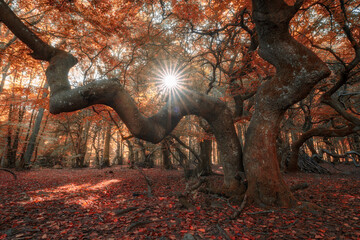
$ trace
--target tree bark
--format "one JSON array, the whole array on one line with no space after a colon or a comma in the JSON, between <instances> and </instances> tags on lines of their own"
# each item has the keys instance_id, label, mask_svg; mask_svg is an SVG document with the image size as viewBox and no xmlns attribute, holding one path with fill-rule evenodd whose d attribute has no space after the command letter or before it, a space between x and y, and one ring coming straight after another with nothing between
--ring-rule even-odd
<instances>
[{"instance_id":1,"label":"tree bark","mask_svg":"<svg viewBox=\"0 0 360 240\"><path fill-rule=\"evenodd\" d=\"M289 6L282 0L253 0L253 15L258 35L260 56L276 68L276 74L272 79L268 80L261 85L256 95L255 111L246 134L246 143L244 149L244 162L248 183L247 197L259 205L267 205L289 207L293 206L296 202L289 188L285 183L281 175L277 157L276 139L279 133L279 125L287 108L307 96L316 83L328 76L330 72L325 63L310 50L295 40L289 33L289 22L300 7L303 1L296 1L295 6Z\"/></svg>"},{"instance_id":2,"label":"tree bark","mask_svg":"<svg viewBox=\"0 0 360 240\"><path fill-rule=\"evenodd\" d=\"M169 144L168 144L166 139L165 138L162 142L162 149L161 147L162 151L163 167L166 169L172 169L172 165L170 157L170 151L169 146L170 148Z\"/></svg>"},{"instance_id":3,"label":"tree bark","mask_svg":"<svg viewBox=\"0 0 360 240\"><path fill-rule=\"evenodd\" d=\"M111 131L111 123L109 122L107 127L106 130L104 145L104 151L103 158L102 167L109 167L110 165L110 149Z\"/></svg>"},{"instance_id":4,"label":"tree bark","mask_svg":"<svg viewBox=\"0 0 360 240\"><path fill-rule=\"evenodd\" d=\"M36 140L39 132L41 123L43 118L44 110L44 108L40 108L36 117L35 123L30 137L29 142L26 149L24 157L24 164L26 165L30 165L31 160L35 147ZM45 98L47 97L47 93L45 92L42 97ZM48 89L48 86L49 85L45 84L44 88Z\"/></svg>"},{"instance_id":5,"label":"tree bark","mask_svg":"<svg viewBox=\"0 0 360 240\"><path fill-rule=\"evenodd\" d=\"M197 167L197 172L204 176L208 176L212 174L211 162L212 148L212 140L204 139L206 140L201 141L200 144L200 157L201 161L199 163Z\"/></svg>"},{"instance_id":6,"label":"tree bark","mask_svg":"<svg viewBox=\"0 0 360 240\"><path fill-rule=\"evenodd\" d=\"M243 169L241 147L234 128L232 114L229 108L221 100L192 91L188 90L172 96L165 106L156 114L147 118L139 111L134 101L116 79L104 80L95 81L82 87L71 89L68 79L68 72L77 62L76 58L67 52L51 47L34 34L11 10L3 0L0 0L0 20L25 44L33 51L32 57L41 60L49 61L49 65L46 71L47 81L50 87L50 113L57 114L63 112L69 112L81 109L96 104L103 104L113 108L134 136L141 139L155 143L159 142L171 132L185 115L197 115L203 117L211 126L219 146L224 172L224 187L238 189L241 183L237 180L238 172Z\"/></svg>"}]
</instances>

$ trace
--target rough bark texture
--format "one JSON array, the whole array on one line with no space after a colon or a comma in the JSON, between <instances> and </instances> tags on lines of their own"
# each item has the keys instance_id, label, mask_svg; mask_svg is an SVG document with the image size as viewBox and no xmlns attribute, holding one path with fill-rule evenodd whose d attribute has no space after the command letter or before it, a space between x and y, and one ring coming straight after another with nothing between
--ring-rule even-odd
<instances>
[{"instance_id":1,"label":"rough bark texture","mask_svg":"<svg viewBox=\"0 0 360 240\"><path fill-rule=\"evenodd\" d=\"M133 135L138 138L155 143L158 143L174 129L183 116L192 114L203 117L211 126L218 143L224 170L224 186L228 188L238 188L241 183L237 180L238 172L243 169L241 147L235 131L231 112L221 100L189 90L171 98L167 104L156 114L148 118L141 114L132 98L120 84L116 79L95 81L82 87L71 89L68 79L68 72L77 62L76 58L67 52L51 47L34 34L28 27L24 25L16 15L11 10L3 0L0 0L0 20L24 43L33 51L32 56L36 59L49 61L49 65L46 71L47 80L50 87L50 112L54 114L78 110L96 104L103 104L112 107L117 113Z\"/></svg>"},{"instance_id":2,"label":"rough bark texture","mask_svg":"<svg viewBox=\"0 0 360 240\"><path fill-rule=\"evenodd\" d=\"M244 150L244 163L246 171L246 175L249 183L247 193L248 198L260 205L271 205L288 207L295 205L295 200L287 185L284 183L277 160L277 156L276 139L279 132L279 124L287 108L307 96L313 87L322 79L328 76L330 72L325 63L320 59L311 51L295 40L289 33L289 22L298 9L301 5L303 1L297 1L294 6L288 6L283 0L253 0L253 15L255 22L259 40L259 53L261 57L276 67L276 75L271 79L263 83L256 95L256 100L255 111L246 135L246 142Z\"/></svg>"}]
</instances>

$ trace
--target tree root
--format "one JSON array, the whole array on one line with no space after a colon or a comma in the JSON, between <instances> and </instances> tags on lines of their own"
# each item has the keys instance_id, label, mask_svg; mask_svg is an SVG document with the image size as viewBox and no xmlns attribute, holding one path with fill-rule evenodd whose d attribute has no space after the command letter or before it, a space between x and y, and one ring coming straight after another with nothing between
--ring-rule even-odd
<instances>
[{"instance_id":1,"label":"tree root","mask_svg":"<svg viewBox=\"0 0 360 240\"><path fill-rule=\"evenodd\" d=\"M185 193L178 193L177 196L181 205L187 209L190 210L194 208L194 205L189 202L190 195L192 194L202 186L202 185L207 183L207 179L204 177L200 177L202 178L198 178L197 181L193 182L194 183L189 182L186 184Z\"/></svg>"},{"instance_id":2,"label":"tree root","mask_svg":"<svg viewBox=\"0 0 360 240\"><path fill-rule=\"evenodd\" d=\"M141 169L137 166L136 165L134 166L144 178L146 182L148 191L147 190L147 195L149 198L153 197L152 190L152 186L153 184L151 179L144 173L142 169Z\"/></svg>"},{"instance_id":3,"label":"tree root","mask_svg":"<svg viewBox=\"0 0 360 240\"><path fill-rule=\"evenodd\" d=\"M16 179L17 181L17 175L15 173L8 169L2 168L0 168L0 170L8 172L13 175L15 181Z\"/></svg>"},{"instance_id":4,"label":"tree root","mask_svg":"<svg viewBox=\"0 0 360 240\"><path fill-rule=\"evenodd\" d=\"M228 200L228 205L234 210L236 211L230 216L231 221L232 220L234 220L238 218L238 216L239 216L246 205L247 201L247 195L244 195L244 197L239 209L237 209L233 208L229 202Z\"/></svg>"},{"instance_id":5,"label":"tree root","mask_svg":"<svg viewBox=\"0 0 360 240\"><path fill-rule=\"evenodd\" d=\"M122 209L118 209L114 211L114 212L116 216L120 216L126 213L137 210L139 208L135 207L128 207L130 208Z\"/></svg>"},{"instance_id":6,"label":"tree root","mask_svg":"<svg viewBox=\"0 0 360 240\"><path fill-rule=\"evenodd\" d=\"M293 186L290 187L291 192L296 192L296 191L305 189L309 187L309 184L307 183L300 183L298 184L297 184Z\"/></svg>"},{"instance_id":7,"label":"tree root","mask_svg":"<svg viewBox=\"0 0 360 240\"><path fill-rule=\"evenodd\" d=\"M151 223L166 221L171 220L168 218L164 219L152 220L147 220L135 222L130 225L127 229L126 232L128 232L134 229L135 228Z\"/></svg>"},{"instance_id":8,"label":"tree root","mask_svg":"<svg viewBox=\"0 0 360 240\"><path fill-rule=\"evenodd\" d=\"M217 224L216 227L221 235L222 235L224 239L229 240L231 240L230 236L227 234L225 230L221 228L219 224Z\"/></svg>"}]
</instances>

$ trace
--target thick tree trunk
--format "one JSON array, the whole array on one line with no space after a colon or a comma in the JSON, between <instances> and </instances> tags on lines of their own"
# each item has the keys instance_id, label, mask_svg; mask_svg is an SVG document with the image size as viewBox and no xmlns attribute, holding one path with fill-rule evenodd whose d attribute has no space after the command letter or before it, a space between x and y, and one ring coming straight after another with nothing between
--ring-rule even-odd
<instances>
[{"instance_id":1,"label":"thick tree trunk","mask_svg":"<svg viewBox=\"0 0 360 240\"><path fill-rule=\"evenodd\" d=\"M293 206L296 202L292 194L282 178L277 160L277 154L276 141L279 131L279 125L287 108L307 96L316 83L330 74L330 72L325 64L315 54L292 38L289 32L289 22L301 5L303 1L296 1L295 6L289 6L282 0L253 0L253 14L259 39L259 53L261 57L276 67L276 76L261 85L256 95L255 111L251 120L246 136L246 141L244 149L244 162L248 184L247 195L249 199L260 205L271 205L288 207Z\"/></svg>"},{"instance_id":2,"label":"thick tree trunk","mask_svg":"<svg viewBox=\"0 0 360 240\"><path fill-rule=\"evenodd\" d=\"M22 23L20 19L15 15L3 0L0 0L0 20L24 43L33 50L32 56L36 59L48 61L50 63L46 71L47 80L50 87L50 112L55 114L63 112L69 112L81 109L96 104L103 104L112 107L117 113L133 135L138 138L155 143L159 142L171 132L185 115L197 115L203 117L211 126L221 152L221 156L224 172L224 186L227 188L239 189L240 183L237 178L239 171L243 171L241 148L233 123L232 113L225 103L218 99L192 91L180 91L178 95L170 96L170 101L156 114L148 118L141 114L132 98L120 84L117 79L95 81L82 87L71 89L68 79L68 72L78 61L70 54L58 49L53 48L44 42Z\"/></svg>"}]
</instances>

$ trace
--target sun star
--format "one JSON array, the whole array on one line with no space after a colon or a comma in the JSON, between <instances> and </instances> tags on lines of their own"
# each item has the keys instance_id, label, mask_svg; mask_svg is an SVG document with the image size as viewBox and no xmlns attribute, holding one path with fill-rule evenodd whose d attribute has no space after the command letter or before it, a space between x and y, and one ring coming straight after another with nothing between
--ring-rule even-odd
<instances>
[{"instance_id":1,"label":"sun star","mask_svg":"<svg viewBox=\"0 0 360 240\"><path fill-rule=\"evenodd\" d=\"M176 76L171 74L164 76L163 81L163 85L164 83L165 87L169 89L176 88L178 84L178 80Z\"/></svg>"}]
</instances>

